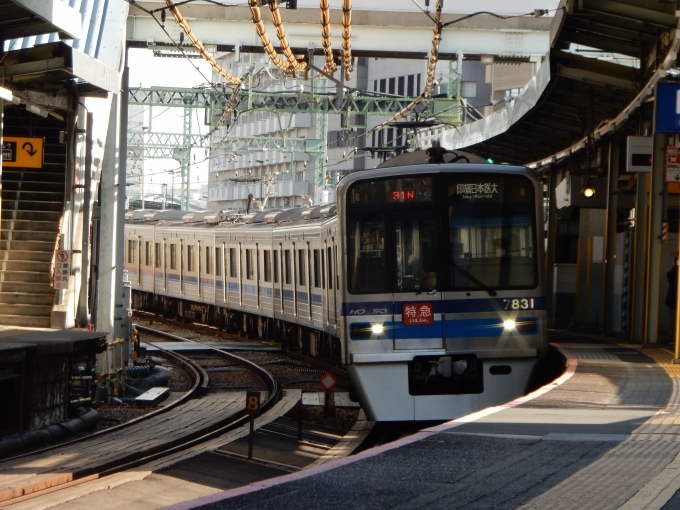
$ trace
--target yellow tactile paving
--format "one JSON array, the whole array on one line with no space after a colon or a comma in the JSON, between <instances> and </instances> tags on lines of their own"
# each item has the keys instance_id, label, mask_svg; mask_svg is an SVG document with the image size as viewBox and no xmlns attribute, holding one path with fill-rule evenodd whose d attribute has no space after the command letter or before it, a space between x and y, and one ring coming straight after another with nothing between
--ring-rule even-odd
<instances>
[{"instance_id":1,"label":"yellow tactile paving","mask_svg":"<svg viewBox=\"0 0 680 510\"><path fill-rule=\"evenodd\" d=\"M641 349L639 345L619 344L623 347L628 347L636 349L640 352L654 359L660 367L664 369L671 378L680 378L680 364L673 364L674 354L669 351L668 349L660 347L645 347Z\"/></svg>"}]
</instances>

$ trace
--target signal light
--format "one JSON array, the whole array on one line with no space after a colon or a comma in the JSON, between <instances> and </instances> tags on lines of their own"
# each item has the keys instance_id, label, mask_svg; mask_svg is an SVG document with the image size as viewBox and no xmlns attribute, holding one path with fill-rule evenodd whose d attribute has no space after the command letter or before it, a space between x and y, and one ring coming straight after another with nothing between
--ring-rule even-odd
<instances>
[{"instance_id":1,"label":"signal light","mask_svg":"<svg viewBox=\"0 0 680 510\"><path fill-rule=\"evenodd\" d=\"M596 191L591 185L584 187L581 192L584 198L591 198L595 195Z\"/></svg>"},{"instance_id":2,"label":"signal light","mask_svg":"<svg viewBox=\"0 0 680 510\"><path fill-rule=\"evenodd\" d=\"M493 162L495 161L491 158L487 158L487 162L491 164L495 163Z\"/></svg>"}]
</instances>

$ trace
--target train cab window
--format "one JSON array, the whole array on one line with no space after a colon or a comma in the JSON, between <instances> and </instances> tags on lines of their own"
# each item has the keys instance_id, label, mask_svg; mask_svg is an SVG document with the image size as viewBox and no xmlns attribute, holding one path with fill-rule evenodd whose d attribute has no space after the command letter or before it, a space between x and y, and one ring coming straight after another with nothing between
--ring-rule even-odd
<instances>
[{"instance_id":1,"label":"train cab window","mask_svg":"<svg viewBox=\"0 0 680 510\"><path fill-rule=\"evenodd\" d=\"M135 255L137 248L137 241L135 240L128 240L128 263L132 263L131 264L135 262Z\"/></svg>"},{"instance_id":2,"label":"train cab window","mask_svg":"<svg viewBox=\"0 0 680 510\"><path fill-rule=\"evenodd\" d=\"M298 255L298 285L302 286L306 285L306 275L305 268L306 270L305 257L305 249L297 249Z\"/></svg>"},{"instance_id":3,"label":"train cab window","mask_svg":"<svg viewBox=\"0 0 680 510\"><path fill-rule=\"evenodd\" d=\"M390 292L386 266L387 264L385 248L385 218L384 213L372 212L351 213L348 224L349 234L348 256L349 262L348 285L350 292L359 294L366 293L385 293Z\"/></svg>"},{"instance_id":4,"label":"train cab window","mask_svg":"<svg viewBox=\"0 0 680 510\"><path fill-rule=\"evenodd\" d=\"M292 284L291 271L291 250L284 250L284 284Z\"/></svg>"},{"instance_id":5,"label":"train cab window","mask_svg":"<svg viewBox=\"0 0 680 510\"><path fill-rule=\"evenodd\" d=\"M271 250L263 250L264 266L264 282L271 282L272 280L271 254Z\"/></svg>"},{"instance_id":6,"label":"train cab window","mask_svg":"<svg viewBox=\"0 0 680 510\"><path fill-rule=\"evenodd\" d=\"M274 250L273 253L273 267L274 279L274 283L279 283L279 250Z\"/></svg>"},{"instance_id":7,"label":"train cab window","mask_svg":"<svg viewBox=\"0 0 680 510\"><path fill-rule=\"evenodd\" d=\"M395 291L400 292L410 292L418 290L431 290L436 288L437 277L436 270L436 241L437 237L435 222L431 220L424 219L420 220L403 220L394 222L395 250L396 269L395 274Z\"/></svg>"},{"instance_id":8,"label":"train cab window","mask_svg":"<svg viewBox=\"0 0 680 510\"><path fill-rule=\"evenodd\" d=\"M145 243L145 265L150 267L151 263L151 242L147 241Z\"/></svg>"},{"instance_id":9,"label":"train cab window","mask_svg":"<svg viewBox=\"0 0 680 510\"><path fill-rule=\"evenodd\" d=\"M215 248L215 275L220 277L222 272L221 268L222 264L221 254L222 252L220 248Z\"/></svg>"},{"instance_id":10,"label":"train cab window","mask_svg":"<svg viewBox=\"0 0 680 510\"><path fill-rule=\"evenodd\" d=\"M187 271L192 272L196 271L195 270L195 246L191 245L187 245Z\"/></svg>"},{"instance_id":11,"label":"train cab window","mask_svg":"<svg viewBox=\"0 0 680 510\"><path fill-rule=\"evenodd\" d=\"M451 285L455 290L488 288L534 288L538 283L538 269L535 240L535 208L534 185L527 177L516 175L490 175L480 178L479 174L461 174L449 175L448 199L450 270Z\"/></svg>"},{"instance_id":12,"label":"train cab window","mask_svg":"<svg viewBox=\"0 0 680 510\"><path fill-rule=\"evenodd\" d=\"M246 272L246 278L249 280L254 280L254 266L255 268L254 259L254 249L245 249Z\"/></svg>"},{"instance_id":13,"label":"train cab window","mask_svg":"<svg viewBox=\"0 0 680 510\"><path fill-rule=\"evenodd\" d=\"M208 275L212 274L212 247L206 246L205 249L205 273Z\"/></svg>"},{"instance_id":14,"label":"train cab window","mask_svg":"<svg viewBox=\"0 0 680 510\"><path fill-rule=\"evenodd\" d=\"M230 278L237 278L238 274L238 269L236 253L236 249L234 248L230 248L229 251Z\"/></svg>"},{"instance_id":15,"label":"train cab window","mask_svg":"<svg viewBox=\"0 0 680 510\"><path fill-rule=\"evenodd\" d=\"M321 250L317 249L313 249L313 256L314 286L316 288L323 288L323 280L322 282L324 272L323 270L322 263Z\"/></svg>"},{"instance_id":16,"label":"train cab window","mask_svg":"<svg viewBox=\"0 0 680 510\"><path fill-rule=\"evenodd\" d=\"M327 251L327 259L326 257L327 263L327 272L328 270L327 277L328 285L329 289L333 290L333 271L332 252L332 248L328 246Z\"/></svg>"},{"instance_id":17,"label":"train cab window","mask_svg":"<svg viewBox=\"0 0 680 510\"><path fill-rule=\"evenodd\" d=\"M161 243L155 243L154 249L154 253L155 257L154 256L155 266L157 268L161 268L162 266L162 262Z\"/></svg>"},{"instance_id":18,"label":"train cab window","mask_svg":"<svg viewBox=\"0 0 680 510\"><path fill-rule=\"evenodd\" d=\"M171 244L170 247L170 269L177 269L177 245L175 244Z\"/></svg>"}]
</instances>

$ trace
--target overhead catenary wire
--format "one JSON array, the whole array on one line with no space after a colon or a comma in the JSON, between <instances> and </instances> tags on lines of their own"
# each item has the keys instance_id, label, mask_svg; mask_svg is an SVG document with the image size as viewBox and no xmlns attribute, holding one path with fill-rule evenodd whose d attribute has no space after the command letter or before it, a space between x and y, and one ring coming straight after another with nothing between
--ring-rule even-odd
<instances>
[{"instance_id":1,"label":"overhead catenary wire","mask_svg":"<svg viewBox=\"0 0 680 510\"><path fill-rule=\"evenodd\" d=\"M193 33L187 22L183 17L177 7L173 4L171 0L165 0L170 11L178 24L183 29L187 36L203 58L210 63L213 69L233 84L237 85L241 84L241 80L227 72L224 68L217 63L213 56L209 54L201 42Z\"/></svg>"},{"instance_id":2,"label":"overhead catenary wire","mask_svg":"<svg viewBox=\"0 0 680 510\"><path fill-rule=\"evenodd\" d=\"M441 23L443 4L443 0L437 0L434 19L435 21L433 33L432 47L429 60L427 78L423 92L418 96L408 105L389 120L380 124L368 132L367 135L374 131L379 132L387 125L396 121L409 113L422 101L430 94L434 78L436 65L438 58L440 40L441 40L442 23Z\"/></svg>"}]
</instances>

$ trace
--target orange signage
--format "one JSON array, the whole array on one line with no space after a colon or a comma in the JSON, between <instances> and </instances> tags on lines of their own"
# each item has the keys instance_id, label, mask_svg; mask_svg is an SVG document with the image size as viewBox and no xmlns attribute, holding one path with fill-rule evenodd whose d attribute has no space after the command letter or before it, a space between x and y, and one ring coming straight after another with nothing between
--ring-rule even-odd
<instances>
[{"instance_id":1,"label":"orange signage","mask_svg":"<svg viewBox=\"0 0 680 510\"><path fill-rule=\"evenodd\" d=\"M43 151L44 139L36 137L20 137L4 136L2 139L2 167L42 168L43 164Z\"/></svg>"}]
</instances>

